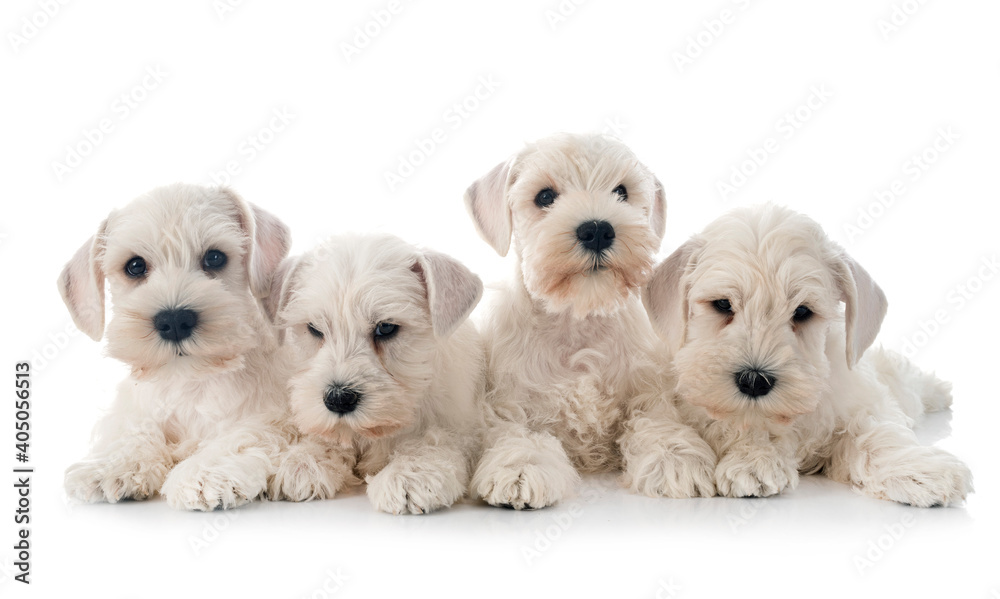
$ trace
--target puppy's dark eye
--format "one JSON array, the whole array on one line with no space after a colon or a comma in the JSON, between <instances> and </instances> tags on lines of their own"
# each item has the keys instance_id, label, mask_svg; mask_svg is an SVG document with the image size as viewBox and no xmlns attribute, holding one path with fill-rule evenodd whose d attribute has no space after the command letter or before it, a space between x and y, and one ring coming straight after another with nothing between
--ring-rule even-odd
<instances>
[{"instance_id":1,"label":"puppy's dark eye","mask_svg":"<svg viewBox=\"0 0 1000 599\"><path fill-rule=\"evenodd\" d=\"M795 309L793 316L793 321L797 323L805 322L811 318L814 314L811 309L806 306L802 305Z\"/></svg>"},{"instance_id":2,"label":"puppy's dark eye","mask_svg":"<svg viewBox=\"0 0 1000 599\"><path fill-rule=\"evenodd\" d=\"M379 322L374 329L374 335L375 339L384 341L391 338L397 334L399 326L395 324L387 322Z\"/></svg>"},{"instance_id":3,"label":"puppy's dark eye","mask_svg":"<svg viewBox=\"0 0 1000 599\"><path fill-rule=\"evenodd\" d=\"M323 339L324 336L322 332L317 329L313 324L309 323L307 326L309 333L313 336L318 339Z\"/></svg>"},{"instance_id":4,"label":"puppy's dark eye","mask_svg":"<svg viewBox=\"0 0 1000 599\"><path fill-rule=\"evenodd\" d=\"M227 262L227 257L223 252L213 249L206 252L203 258L203 267L207 270L218 270L224 267Z\"/></svg>"},{"instance_id":5,"label":"puppy's dark eye","mask_svg":"<svg viewBox=\"0 0 1000 599\"><path fill-rule=\"evenodd\" d=\"M628 197L628 193L626 187L622 184L613 189L613 193L619 195L619 201L627 201Z\"/></svg>"},{"instance_id":6,"label":"puppy's dark eye","mask_svg":"<svg viewBox=\"0 0 1000 599\"><path fill-rule=\"evenodd\" d=\"M721 314L727 315L731 315L733 313L731 303L728 299L720 299L712 302L713 307Z\"/></svg>"},{"instance_id":7,"label":"puppy's dark eye","mask_svg":"<svg viewBox=\"0 0 1000 599\"><path fill-rule=\"evenodd\" d=\"M127 276L131 278L139 278L145 276L147 273L147 266L145 261L142 257L135 256L128 261L125 265L124 270Z\"/></svg>"},{"instance_id":8,"label":"puppy's dark eye","mask_svg":"<svg viewBox=\"0 0 1000 599\"><path fill-rule=\"evenodd\" d=\"M540 208L544 208L552 204L558 195L552 188L546 188L537 193L534 202Z\"/></svg>"}]
</instances>

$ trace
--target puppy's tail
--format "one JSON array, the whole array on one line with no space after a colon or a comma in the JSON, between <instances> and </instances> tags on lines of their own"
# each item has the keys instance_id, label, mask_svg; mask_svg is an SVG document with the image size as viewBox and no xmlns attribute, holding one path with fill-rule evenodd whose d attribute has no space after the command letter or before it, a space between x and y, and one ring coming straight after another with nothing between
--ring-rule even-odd
<instances>
[{"instance_id":1,"label":"puppy's tail","mask_svg":"<svg viewBox=\"0 0 1000 599\"><path fill-rule=\"evenodd\" d=\"M943 410L952 405L952 384L942 380L933 374L922 370L905 357L896 352L880 347L872 347L867 353L876 369L878 380L888 387L905 414L913 420L925 413Z\"/></svg>"}]
</instances>

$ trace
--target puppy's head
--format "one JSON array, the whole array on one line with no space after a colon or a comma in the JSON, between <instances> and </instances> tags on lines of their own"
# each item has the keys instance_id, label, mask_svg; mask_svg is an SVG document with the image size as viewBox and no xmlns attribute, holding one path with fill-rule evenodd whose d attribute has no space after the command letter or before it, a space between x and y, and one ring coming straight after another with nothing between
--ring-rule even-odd
<instances>
[{"instance_id":1,"label":"puppy's head","mask_svg":"<svg viewBox=\"0 0 1000 599\"><path fill-rule=\"evenodd\" d=\"M260 311L256 298L269 292L270 276L289 250L289 230L274 216L245 202L229 189L177 184L153 190L109 215L92 238L80 248L65 267L59 279L60 292L78 328L97 341L104 333L105 280L110 285L113 315L107 327L108 354L129 364L137 377L149 377L177 371L195 375L242 367L242 356L259 343L259 332L252 326Z\"/></svg>"},{"instance_id":2,"label":"puppy's head","mask_svg":"<svg viewBox=\"0 0 1000 599\"><path fill-rule=\"evenodd\" d=\"M551 313L569 311L576 316L613 313L646 283L664 230L666 209L663 189L658 180L621 142L605 136L560 134L537 141L472 184L465 193L465 202L481 236L501 255L506 255L512 239L520 262L520 270L526 290Z\"/></svg>"},{"instance_id":3,"label":"puppy's head","mask_svg":"<svg viewBox=\"0 0 1000 599\"><path fill-rule=\"evenodd\" d=\"M787 209L770 205L751 209L738 209L714 222L700 235L693 238L657 267L643 297L652 322L674 352L679 394L689 402L704 407L712 417L748 424L764 421L786 424L796 416L814 410L831 373L826 338L832 326L846 327L846 351L840 354L851 368L875 339L888 306L884 295L865 270L825 235L817 222ZM846 304L841 320L839 302Z\"/></svg>"},{"instance_id":4,"label":"puppy's head","mask_svg":"<svg viewBox=\"0 0 1000 599\"><path fill-rule=\"evenodd\" d=\"M284 343L295 369L290 383L293 418L300 430L349 444L358 436L369 440L389 436L415 423L421 416L420 404L435 376L441 376L437 347L467 318L483 294L481 280L457 261L437 252L421 251L392 236L347 236L332 239L301 257L285 260L274 278L272 292L265 304L269 314L284 331Z\"/></svg>"}]
</instances>

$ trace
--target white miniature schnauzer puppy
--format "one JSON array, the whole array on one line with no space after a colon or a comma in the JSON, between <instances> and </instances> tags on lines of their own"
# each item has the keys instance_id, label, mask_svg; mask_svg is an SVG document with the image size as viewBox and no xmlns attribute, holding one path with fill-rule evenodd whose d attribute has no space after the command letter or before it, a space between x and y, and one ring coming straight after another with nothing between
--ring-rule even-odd
<instances>
[{"instance_id":1,"label":"white miniature schnauzer puppy","mask_svg":"<svg viewBox=\"0 0 1000 599\"><path fill-rule=\"evenodd\" d=\"M177 184L158 188L111 213L66 266L58 280L61 294L78 328L97 341L104 333L105 281L111 286L113 316L107 327L107 354L130 365L132 374L119 385L115 404L95 429L95 443L87 459L68 468L64 483L69 496L87 502L144 499L159 491L173 508L206 510L235 507L262 496L293 431L285 416L287 403L276 358L277 339L257 299L269 293L271 275L288 252L291 236L279 219L247 203L228 189Z\"/></svg>"},{"instance_id":2,"label":"white miniature schnauzer puppy","mask_svg":"<svg viewBox=\"0 0 1000 599\"><path fill-rule=\"evenodd\" d=\"M683 424L658 374L653 352L658 341L639 300L664 232L666 205L660 181L621 142L605 136L562 134L537 141L469 186L464 200L481 236L503 257L512 243L517 257L516 276L500 293L483 329L488 353L486 416L488 429L483 455L473 477L471 490L490 504L520 509L545 507L568 495L583 472L624 470L624 481L634 492L675 497L714 496L714 453L692 428Z\"/></svg>"},{"instance_id":3,"label":"white miniature schnauzer puppy","mask_svg":"<svg viewBox=\"0 0 1000 599\"><path fill-rule=\"evenodd\" d=\"M271 496L298 501L328 498L364 477L370 502L381 512L418 514L449 506L465 495L481 432L479 402L483 391L483 350L476 328L467 318L482 296L482 281L454 258L436 252L420 250L391 235L335 237L299 258L285 260L275 277L267 305L269 312L283 330L293 421L305 436L286 453L273 483Z\"/></svg>"},{"instance_id":4,"label":"white miniature schnauzer puppy","mask_svg":"<svg viewBox=\"0 0 1000 599\"><path fill-rule=\"evenodd\" d=\"M732 211L683 245L658 267L643 297L653 323L675 352L676 391L689 416L720 458L715 475L719 494L732 497L770 496L797 485L799 473L826 473L830 478L856 487L869 496L920 506L945 505L960 502L972 489L970 470L956 457L938 448L921 446L910 428L923 412L944 409L951 404L950 385L922 372L899 355L882 349L865 350L874 342L887 308L886 298L867 272L826 235L815 221L785 208L770 205Z\"/></svg>"}]
</instances>

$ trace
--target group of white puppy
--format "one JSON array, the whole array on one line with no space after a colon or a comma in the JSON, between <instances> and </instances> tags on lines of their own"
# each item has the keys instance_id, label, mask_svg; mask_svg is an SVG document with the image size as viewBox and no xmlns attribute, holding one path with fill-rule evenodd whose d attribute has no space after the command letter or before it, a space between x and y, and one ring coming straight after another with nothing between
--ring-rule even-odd
<instances>
[{"instance_id":1,"label":"group of white puppy","mask_svg":"<svg viewBox=\"0 0 1000 599\"><path fill-rule=\"evenodd\" d=\"M664 233L666 204L661 182L619 141L600 135L555 135L530 145L470 185L464 198L478 232L502 257L513 247L518 268L477 329L468 317L482 297L482 281L454 258L386 236L341 236L298 256L289 258L290 233L281 220L224 189L180 184L158 188L111 214L64 268L59 288L77 326L96 341L105 335L105 283L111 287L113 316L106 328L108 354L132 367L109 413L97 426L92 454L66 471L67 494L87 502L145 498L160 493L173 508L206 510L235 507L256 499L321 500L364 481L373 506L389 513L423 513L451 505L468 494L500 507L543 508L572 494L582 472L620 472L623 485L635 493L664 497L770 496L795 487L800 473L823 473L868 495L919 506L955 504L972 491L971 472L945 450L920 445L911 428L921 413L950 406L950 386L886 350L871 348L886 312L886 298L867 272L806 217L777 206L733 210L657 265L653 262Z\"/></svg>"}]
</instances>

